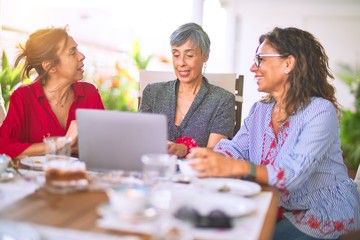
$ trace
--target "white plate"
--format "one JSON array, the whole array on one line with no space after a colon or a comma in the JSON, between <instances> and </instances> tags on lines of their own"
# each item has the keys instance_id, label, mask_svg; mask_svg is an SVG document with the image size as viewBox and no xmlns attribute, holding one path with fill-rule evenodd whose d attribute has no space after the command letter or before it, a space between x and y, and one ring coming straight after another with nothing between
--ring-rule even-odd
<instances>
[{"instance_id":1,"label":"white plate","mask_svg":"<svg viewBox=\"0 0 360 240\"><path fill-rule=\"evenodd\" d=\"M150 207L146 208L142 213L137 215L121 214L111 207L111 205L107 203L103 203L105 204L100 205L97 209L98 214L102 217L109 217L121 220L144 221L151 220L157 216L158 214L154 208Z\"/></svg>"},{"instance_id":2,"label":"white plate","mask_svg":"<svg viewBox=\"0 0 360 240\"><path fill-rule=\"evenodd\" d=\"M225 213L230 217L238 217L246 215L254 211L256 206L254 200L238 196L226 194L214 193L206 193L202 194L197 194L186 204L190 204L190 206L197 210L200 214L204 216L208 215L211 211L215 210L219 210Z\"/></svg>"},{"instance_id":3,"label":"white plate","mask_svg":"<svg viewBox=\"0 0 360 240\"><path fill-rule=\"evenodd\" d=\"M203 179L198 179L193 183L197 186L211 190L217 192L225 192L234 194L242 196L251 196L256 194L260 192L262 187L258 184L253 182L237 179L225 178L201 178Z\"/></svg>"},{"instance_id":4,"label":"white plate","mask_svg":"<svg viewBox=\"0 0 360 240\"><path fill-rule=\"evenodd\" d=\"M42 170L43 168L43 164L44 164L46 160L45 156L32 156L30 157L26 157L20 160L21 164L22 164L31 168L32 169L38 170ZM70 157L70 161L78 161L78 158Z\"/></svg>"}]
</instances>

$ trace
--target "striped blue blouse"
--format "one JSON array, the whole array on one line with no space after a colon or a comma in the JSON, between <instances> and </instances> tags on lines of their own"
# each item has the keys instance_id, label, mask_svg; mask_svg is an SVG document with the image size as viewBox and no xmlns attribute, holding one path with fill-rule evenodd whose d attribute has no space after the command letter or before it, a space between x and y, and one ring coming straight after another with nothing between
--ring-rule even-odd
<instances>
[{"instance_id":1,"label":"striped blue blouse","mask_svg":"<svg viewBox=\"0 0 360 240\"><path fill-rule=\"evenodd\" d=\"M232 140L222 140L215 146L215 150L229 156L239 159L244 159L256 164L266 166L268 174L268 184L277 187L280 192L280 206L284 208L284 215L300 230L311 236L319 238L336 238L340 235L360 228L360 197L355 184L348 176L346 167L343 161L339 133L339 126L335 108L332 103L322 98L313 98L308 106L291 117L281 125L277 137L274 133L271 121L271 114L274 103L256 102L251 109L248 117L244 120L244 124Z\"/></svg>"}]
</instances>

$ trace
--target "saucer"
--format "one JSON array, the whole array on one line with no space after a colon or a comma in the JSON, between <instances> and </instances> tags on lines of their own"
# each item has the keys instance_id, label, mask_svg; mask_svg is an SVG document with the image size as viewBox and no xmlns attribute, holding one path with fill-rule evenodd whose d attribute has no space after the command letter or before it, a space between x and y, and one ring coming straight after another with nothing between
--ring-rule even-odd
<instances>
[{"instance_id":1,"label":"saucer","mask_svg":"<svg viewBox=\"0 0 360 240\"><path fill-rule=\"evenodd\" d=\"M154 207L148 207L143 210L141 214L131 214L119 213L118 211L111 207L112 206L108 203L103 203L105 204L100 205L97 209L99 216L106 218L108 217L120 220L129 221L131 222L136 221L148 221L152 220L158 216L158 214Z\"/></svg>"},{"instance_id":2,"label":"saucer","mask_svg":"<svg viewBox=\"0 0 360 240\"><path fill-rule=\"evenodd\" d=\"M44 163L46 162L46 157L44 156L32 156L30 157L26 157L20 160L21 164L22 164L30 168L30 169L37 170L43 170ZM77 161L80 159L73 157L69 157L69 160L73 162Z\"/></svg>"}]
</instances>

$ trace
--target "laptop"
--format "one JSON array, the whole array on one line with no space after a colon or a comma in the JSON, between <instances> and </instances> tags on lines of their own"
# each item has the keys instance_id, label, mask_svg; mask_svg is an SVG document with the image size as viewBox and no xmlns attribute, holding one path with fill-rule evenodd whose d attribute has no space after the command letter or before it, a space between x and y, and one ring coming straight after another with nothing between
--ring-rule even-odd
<instances>
[{"instance_id":1,"label":"laptop","mask_svg":"<svg viewBox=\"0 0 360 240\"><path fill-rule=\"evenodd\" d=\"M112 110L76 109L76 115L78 130L79 159L86 163L86 169L93 171L124 170L125 171L142 171L141 157L143 154L156 153L167 153L167 119L165 115L135 112L127 112Z\"/></svg>"}]
</instances>

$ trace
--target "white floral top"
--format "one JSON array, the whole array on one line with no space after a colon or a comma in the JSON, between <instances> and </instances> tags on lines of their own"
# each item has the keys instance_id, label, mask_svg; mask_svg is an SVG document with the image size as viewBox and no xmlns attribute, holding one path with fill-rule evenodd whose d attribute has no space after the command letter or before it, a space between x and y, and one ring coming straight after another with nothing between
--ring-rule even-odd
<instances>
[{"instance_id":1,"label":"white floral top","mask_svg":"<svg viewBox=\"0 0 360 240\"><path fill-rule=\"evenodd\" d=\"M340 141L338 120L335 107L328 101L322 98L313 98L308 106L291 117L281 125L277 137L274 132L271 121L271 114L274 103L266 103L258 102L254 104L242 127L232 140L222 140L215 146L214 150L238 159L244 159L256 164L266 166L268 173L268 184L277 187L280 192L280 205L284 210L284 216L292 222L298 229L311 236L318 238L336 238L343 234L360 228L360 197L355 184L348 176L346 167L343 161Z\"/></svg>"}]
</instances>

